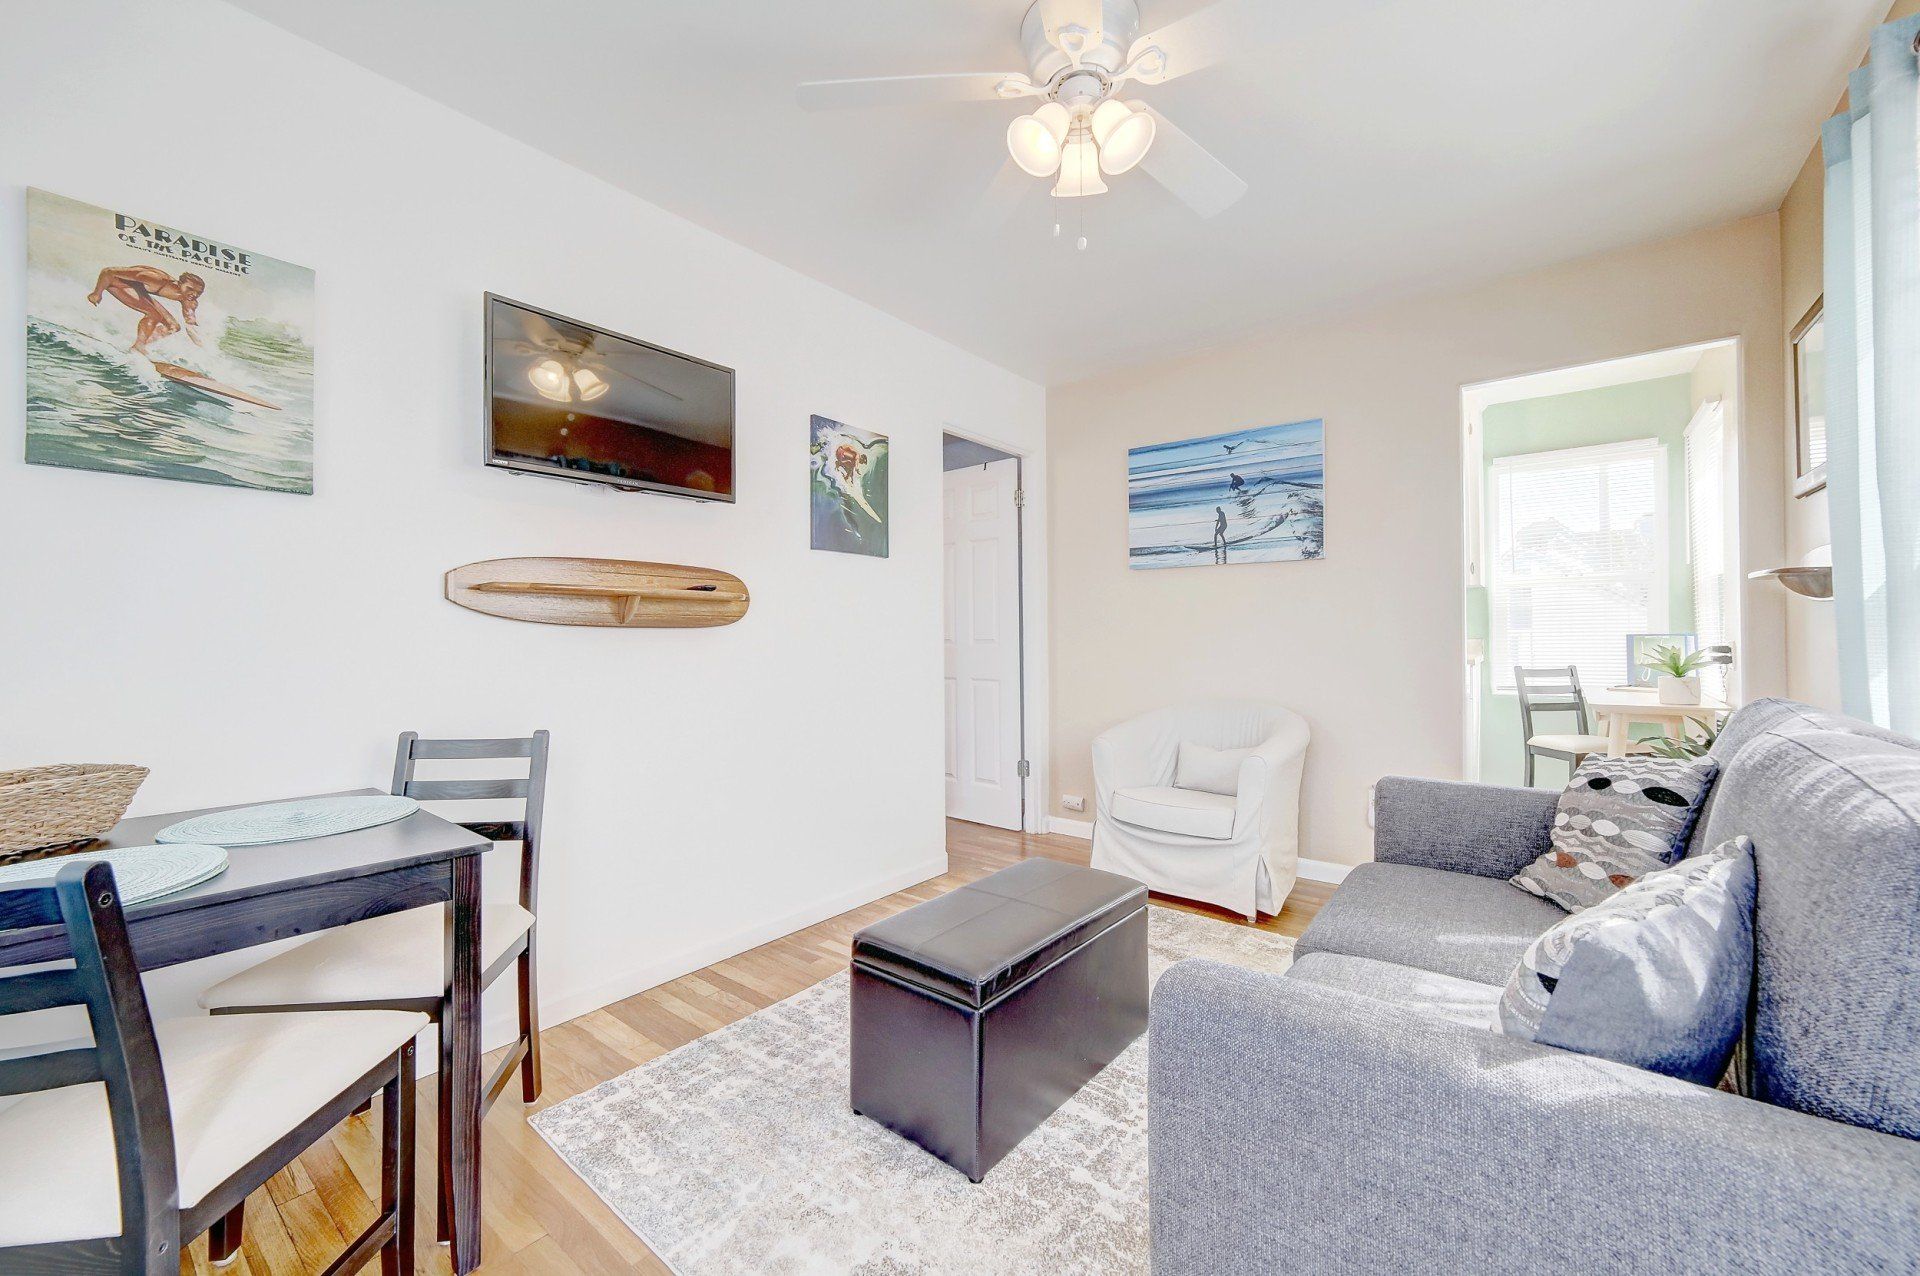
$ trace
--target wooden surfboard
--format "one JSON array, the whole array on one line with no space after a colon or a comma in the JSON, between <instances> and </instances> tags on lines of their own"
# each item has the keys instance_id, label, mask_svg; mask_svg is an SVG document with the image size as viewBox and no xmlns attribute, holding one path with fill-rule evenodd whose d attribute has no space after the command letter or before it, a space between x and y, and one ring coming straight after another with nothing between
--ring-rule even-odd
<instances>
[{"instance_id":1,"label":"wooden surfboard","mask_svg":"<svg viewBox=\"0 0 1920 1276\"><path fill-rule=\"evenodd\" d=\"M653 628L712 627L734 623L747 613L751 598L740 578L714 569L627 560L552 558L515 558L469 563L445 573L445 598L461 607L506 619L561 625Z\"/></svg>"},{"instance_id":2,"label":"wooden surfboard","mask_svg":"<svg viewBox=\"0 0 1920 1276\"><path fill-rule=\"evenodd\" d=\"M171 381L216 397L233 400L271 410L281 410L279 405L210 378L181 366L164 362L155 362L153 366L160 375Z\"/></svg>"}]
</instances>

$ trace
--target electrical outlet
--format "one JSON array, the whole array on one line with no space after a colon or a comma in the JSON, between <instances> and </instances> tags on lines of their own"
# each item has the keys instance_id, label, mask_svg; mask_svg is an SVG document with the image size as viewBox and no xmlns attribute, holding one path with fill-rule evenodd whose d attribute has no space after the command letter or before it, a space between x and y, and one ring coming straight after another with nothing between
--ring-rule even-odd
<instances>
[{"instance_id":1,"label":"electrical outlet","mask_svg":"<svg viewBox=\"0 0 1920 1276\"><path fill-rule=\"evenodd\" d=\"M1086 801L1083 796L1071 794L1062 794L1060 804L1064 809L1075 812L1084 812L1086 808Z\"/></svg>"}]
</instances>

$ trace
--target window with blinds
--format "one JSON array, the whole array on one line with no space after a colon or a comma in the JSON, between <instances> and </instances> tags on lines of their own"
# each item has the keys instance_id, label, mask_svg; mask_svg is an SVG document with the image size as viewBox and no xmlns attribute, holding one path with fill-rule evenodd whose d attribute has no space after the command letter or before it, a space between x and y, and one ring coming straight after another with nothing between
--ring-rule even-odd
<instances>
[{"instance_id":1,"label":"window with blinds","mask_svg":"<svg viewBox=\"0 0 1920 1276\"><path fill-rule=\"evenodd\" d=\"M1513 691L1515 667L1576 666L1585 687L1607 687L1627 682L1626 634L1663 631L1667 623L1667 573L1666 448L1655 439L1497 459L1492 464L1489 503L1489 593L1494 689Z\"/></svg>"},{"instance_id":2,"label":"window with blinds","mask_svg":"<svg viewBox=\"0 0 1920 1276\"><path fill-rule=\"evenodd\" d=\"M1684 455L1688 559L1694 608L1694 630L1700 647L1730 642L1728 631L1724 428L1722 406L1716 402L1702 405L1684 433ZM1725 700L1726 666L1714 665L1700 671L1702 690L1716 698Z\"/></svg>"}]
</instances>

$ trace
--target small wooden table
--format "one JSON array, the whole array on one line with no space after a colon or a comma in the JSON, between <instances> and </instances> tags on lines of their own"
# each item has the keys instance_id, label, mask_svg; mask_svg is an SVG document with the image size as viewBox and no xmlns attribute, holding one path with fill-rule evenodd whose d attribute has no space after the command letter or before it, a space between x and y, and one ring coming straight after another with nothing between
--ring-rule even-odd
<instances>
[{"instance_id":1,"label":"small wooden table","mask_svg":"<svg viewBox=\"0 0 1920 1276\"><path fill-rule=\"evenodd\" d=\"M1631 742L1629 731L1634 722L1659 725L1670 740L1683 738L1689 723L1698 723L1710 729L1731 709L1725 703L1705 697L1696 705L1660 704L1656 689L1626 689L1606 688L1586 691L1589 707L1597 719L1597 729L1608 736L1610 757L1625 757Z\"/></svg>"},{"instance_id":2,"label":"small wooden table","mask_svg":"<svg viewBox=\"0 0 1920 1276\"><path fill-rule=\"evenodd\" d=\"M430 904L446 904L446 986L440 1037L444 1122L440 1173L451 1182L453 1268L464 1276L480 1264L480 994L481 855L493 845L486 838L423 809L397 821L344 834L230 849L227 869L207 882L125 909L130 941L141 970L156 969ZM0 967L60 960L71 956L62 926L15 930L0 937ZM125 819L86 852L150 844L160 829L186 818L231 806ZM356 789L350 795L380 794L382 789Z\"/></svg>"}]
</instances>

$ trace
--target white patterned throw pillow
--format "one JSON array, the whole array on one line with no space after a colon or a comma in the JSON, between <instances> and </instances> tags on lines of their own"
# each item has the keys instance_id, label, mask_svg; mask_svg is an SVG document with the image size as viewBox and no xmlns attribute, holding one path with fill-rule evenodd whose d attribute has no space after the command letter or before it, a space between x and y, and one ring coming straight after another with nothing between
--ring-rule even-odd
<instances>
[{"instance_id":1,"label":"white patterned throw pillow","mask_svg":"<svg viewBox=\"0 0 1920 1276\"><path fill-rule=\"evenodd\" d=\"M1531 943L1508 981L1499 1005L1500 1030L1505 1034L1632 1065L1703 1084L1714 1084L1724 1069L1742 1028L1753 969L1752 915L1755 881L1751 842L1743 836L1640 878L1601 902L1555 924Z\"/></svg>"},{"instance_id":2,"label":"white patterned throw pillow","mask_svg":"<svg viewBox=\"0 0 1920 1276\"><path fill-rule=\"evenodd\" d=\"M1684 853L1699 812L1719 769L1713 758L1676 759L1653 756L1593 757L1580 766L1561 795L1553 824L1550 849L1510 879L1515 886L1547 899L1572 912L1594 905L1647 874L1676 862Z\"/></svg>"}]
</instances>

